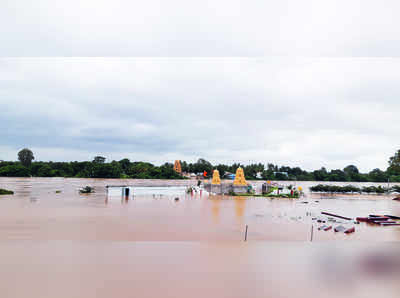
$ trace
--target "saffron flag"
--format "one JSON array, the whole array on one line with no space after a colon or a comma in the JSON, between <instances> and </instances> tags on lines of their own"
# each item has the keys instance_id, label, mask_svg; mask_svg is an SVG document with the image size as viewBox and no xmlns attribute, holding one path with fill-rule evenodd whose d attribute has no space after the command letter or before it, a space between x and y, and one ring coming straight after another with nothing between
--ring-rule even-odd
<instances>
[{"instance_id":1,"label":"saffron flag","mask_svg":"<svg viewBox=\"0 0 400 298\"><path fill-rule=\"evenodd\" d=\"M208 176L207 175L207 171L204 171L203 174L204 177Z\"/></svg>"}]
</instances>

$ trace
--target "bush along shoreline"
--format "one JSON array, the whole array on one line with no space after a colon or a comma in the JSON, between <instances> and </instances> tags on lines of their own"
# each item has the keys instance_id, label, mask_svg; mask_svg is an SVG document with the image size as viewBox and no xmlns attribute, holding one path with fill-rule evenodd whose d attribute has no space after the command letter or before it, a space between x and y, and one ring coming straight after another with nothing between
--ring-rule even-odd
<instances>
[{"instance_id":1,"label":"bush along shoreline","mask_svg":"<svg viewBox=\"0 0 400 298\"><path fill-rule=\"evenodd\" d=\"M394 185L396 186L388 187L390 188L379 186L371 186L359 187L351 185L342 186L332 185L326 185L321 184L314 186L310 187L310 191L312 192L323 193L357 193L361 194L362 193L373 194L396 193L400 193L400 186Z\"/></svg>"},{"instance_id":2,"label":"bush along shoreline","mask_svg":"<svg viewBox=\"0 0 400 298\"><path fill-rule=\"evenodd\" d=\"M0 195L12 195L15 193L12 191L0 188Z\"/></svg>"}]
</instances>

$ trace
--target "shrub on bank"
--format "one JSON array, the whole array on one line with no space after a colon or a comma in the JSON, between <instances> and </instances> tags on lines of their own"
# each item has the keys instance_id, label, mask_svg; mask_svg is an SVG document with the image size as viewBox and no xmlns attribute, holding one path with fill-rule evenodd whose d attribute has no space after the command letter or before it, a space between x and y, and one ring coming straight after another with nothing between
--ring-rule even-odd
<instances>
[{"instance_id":1,"label":"shrub on bank","mask_svg":"<svg viewBox=\"0 0 400 298\"><path fill-rule=\"evenodd\" d=\"M391 191L392 189L392 192L400 193L400 186L396 185L392 186Z\"/></svg>"},{"instance_id":2,"label":"shrub on bank","mask_svg":"<svg viewBox=\"0 0 400 298\"><path fill-rule=\"evenodd\" d=\"M0 195L12 195L15 193L12 191L0 188Z\"/></svg>"},{"instance_id":3,"label":"shrub on bank","mask_svg":"<svg viewBox=\"0 0 400 298\"><path fill-rule=\"evenodd\" d=\"M362 188L362 192L367 193L376 193L381 194L387 192L387 189L384 188L380 186L376 187L374 186L370 186L368 187L364 187Z\"/></svg>"}]
</instances>

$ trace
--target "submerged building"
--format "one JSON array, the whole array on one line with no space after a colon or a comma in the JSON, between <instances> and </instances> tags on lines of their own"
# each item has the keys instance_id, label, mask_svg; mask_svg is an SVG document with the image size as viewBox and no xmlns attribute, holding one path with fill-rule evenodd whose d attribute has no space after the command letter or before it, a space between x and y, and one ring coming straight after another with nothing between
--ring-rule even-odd
<instances>
[{"instance_id":1,"label":"submerged building","mask_svg":"<svg viewBox=\"0 0 400 298\"><path fill-rule=\"evenodd\" d=\"M236 172L235 178L233 182L221 182L220 176L218 170L214 170L212 179L210 183L205 183L204 186L205 190L211 193L220 194L228 194L232 193L241 194L248 192L248 184L245 178L243 168L239 167Z\"/></svg>"}]
</instances>

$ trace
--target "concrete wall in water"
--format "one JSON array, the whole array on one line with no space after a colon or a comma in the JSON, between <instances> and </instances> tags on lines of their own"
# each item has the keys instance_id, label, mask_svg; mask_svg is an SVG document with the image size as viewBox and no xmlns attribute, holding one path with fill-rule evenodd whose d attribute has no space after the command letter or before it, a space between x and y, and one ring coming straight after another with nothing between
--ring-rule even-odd
<instances>
[{"instance_id":1,"label":"concrete wall in water","mask_svg":"<svg viewBox=\"0 0 400 298\"><path fill-rule=\"evenodd\" d=\"M243 193L247 193L248 186L236 186L232 184L234 183L222 183L218 185L215 185L208 183L204 185L205 190L212 193L219 194L227 194L231 192L238 193L238 194Z\"/></svg>"}]
</instances>

